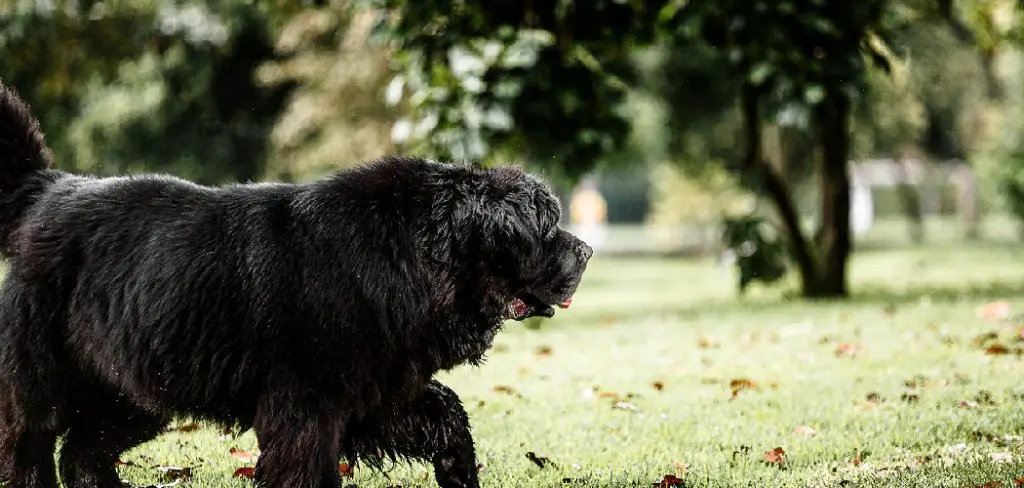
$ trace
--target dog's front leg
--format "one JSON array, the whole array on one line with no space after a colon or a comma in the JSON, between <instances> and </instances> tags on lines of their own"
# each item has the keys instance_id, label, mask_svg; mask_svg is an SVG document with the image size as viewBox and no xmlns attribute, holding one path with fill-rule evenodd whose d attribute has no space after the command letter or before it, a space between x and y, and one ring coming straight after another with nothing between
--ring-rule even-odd
<instances>
[{"instance_id":1,"label":"dog's front leg","mask_svg":"<svg viewBox=\"0 0 1024 488\"><path fill-rule=\"evenodd\" d=\"M349 436L345 439L346 450L362 459L378 457L380 453L388 453L407 458L426 460L433 464L437 483L442 488L478 488L477 460L468 417L457 394L449 388L436 381L431 381L413 401L392 413L375 415L367 418L349 431Z\"/></svg>"}]
</instances>

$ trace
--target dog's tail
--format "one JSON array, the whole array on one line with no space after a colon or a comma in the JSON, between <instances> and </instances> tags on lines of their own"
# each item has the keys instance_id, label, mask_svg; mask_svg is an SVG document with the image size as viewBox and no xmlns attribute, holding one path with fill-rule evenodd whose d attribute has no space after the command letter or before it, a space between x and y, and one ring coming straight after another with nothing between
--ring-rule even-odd
<instances>
[{"instance_id":1,"label":"dog's tail","mask_svg":"<svg viewBox=\"0 0 1024 488\"><path fill-rule=\"evenodd\" d=\"M9 256L12 252L12 236L25 212L34 204L37 198L56 177L55 172L51 171L52 156L37 120L33 117L27 104L23 102L17 93L0 81L0 253Z\"/></svg>"}]
</instances>

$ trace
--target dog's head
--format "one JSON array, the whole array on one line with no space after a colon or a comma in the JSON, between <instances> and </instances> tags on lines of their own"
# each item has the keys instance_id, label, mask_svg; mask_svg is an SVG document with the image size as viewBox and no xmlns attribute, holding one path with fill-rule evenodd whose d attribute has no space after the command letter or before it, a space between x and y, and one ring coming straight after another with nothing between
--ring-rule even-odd
<instances>
[{"instance_id":1,"label":"dog's head","mask_svg":"<svg viewBox=\"0 0 1024 488\"><path fill-rule=\"evenodd\" d=\"M561 213L559 201L547 184L516 166L503 166L494 169L463 168L447 189L452 232L450 249L456 260L468 264L464 276L472 290L463 290L474 295L474 302L495 318L521 320L534 316L552 317L556 307L568 308L593 251L587 244L558 226Z\"/></svg>"}]
</instances>

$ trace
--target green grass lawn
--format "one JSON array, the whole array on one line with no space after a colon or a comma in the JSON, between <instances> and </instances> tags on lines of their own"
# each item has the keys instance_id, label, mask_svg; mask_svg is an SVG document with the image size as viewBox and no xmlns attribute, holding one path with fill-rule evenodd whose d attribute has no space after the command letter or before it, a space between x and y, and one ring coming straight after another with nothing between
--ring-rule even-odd
<instances>
[{"instance_id":1,"label":"green grass lawn","mask_svg":"<svg viewBox=\"0 0 1024 488\"><path fill-rule=\"evenodd\" d=\"M789 301L780 291L755 290L742 300L735 297L732 273L708 261L618 260L595 258L573 306L535 330L512 324L500 337L486 366L448 372L442 379L462 395L474 428L485 486L650 486L670 474L686 479L686 486L827 486L838 487L915 486L1013 486L1024 474L1024 361L1017 352L1024 345L1019 324L1024 324L1024 250L991 245L951 246L859 254L853 262L852 278L857 296L845 303ZM122 476L138 485L166 482L156 466L190 467L192 487L248 486L248 481L231 477L236 468L253 465L230 456L231 448L254 450L254 434L222 438L218 427L204 426L195 431L171 433L123 455ZM384 474L359 469L348 482L361 487L436 486L426 465L398 465ZM1003 299L1011 306L1004 319L982 318L978 308ZM765 453L778 447L784 451L783 463L765 463ZM527 458L528 451L552 461L541 469ZM980 344L975 340L989 332L996 335Z\"/></svg>"}]
</instances>

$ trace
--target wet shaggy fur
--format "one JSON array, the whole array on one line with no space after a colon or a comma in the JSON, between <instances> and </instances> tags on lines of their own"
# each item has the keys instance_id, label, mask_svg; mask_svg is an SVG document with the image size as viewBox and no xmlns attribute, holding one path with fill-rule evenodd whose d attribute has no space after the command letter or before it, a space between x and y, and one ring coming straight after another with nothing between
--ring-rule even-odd
<instances>
[{"instance_id":1,"label":"wet shaggy fur","mask_svg":"<svg viewBox=\"0 0 1024 488\"><path fill-rule=\"evenodd\" d=\"M38 126L16 94L0 85L0 245L11 263L0 294L0 475L14 488L57 488L57 472L67 488L121 488L114 464L121 452L158 435L171 417L180 413L255 429L262 453L256 467L256 482L273 488L334 488L340 486L337 464L342 458L373 466L390 457L432 461L438 483L445 488L479 486L469 421L455 392L432 379L435 372L481 360L505 319L548 314L574 293L592 250L557 226L560 206L546 185L515 167L483 169L401 157L384 158L309 184L251 184L211 188L163 175L95 178L50 170L51 157ZM55 441L64 436L58 467L54 463Z\"/></svg>"}]
</instances>

